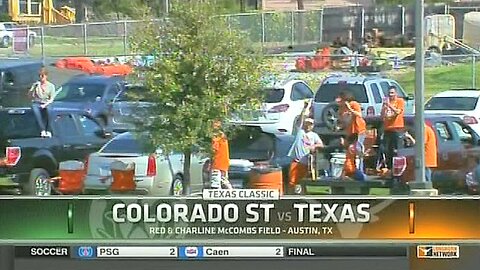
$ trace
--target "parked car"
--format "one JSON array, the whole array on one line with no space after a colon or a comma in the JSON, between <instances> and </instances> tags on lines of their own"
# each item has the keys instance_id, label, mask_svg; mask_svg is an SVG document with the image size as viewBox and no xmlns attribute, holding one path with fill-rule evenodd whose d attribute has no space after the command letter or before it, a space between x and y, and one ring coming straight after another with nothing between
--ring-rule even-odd
<instances>
[{"instance_id":1,"label":"parked car","mask_svg":"<svg viewBox=\"0 0 480 270\"><path fill-rule=\"evenodd\" d=\"M139 123L143 122L150 117L150 110L153 105L149 102L147 102L142 98L142 94L148 90L144 86L136 84L126 84L125 87L126 90L119 93L114 99L112 103L112 119L110 129L114 132L120 133L124 132L137 130Z\"/></svg>"},{"instance_id":2,"label":"parked car","mask_svg":"<svg viewBox=\"0 0 480 270\"><path fill-rule=\"evenodd\" d=\"M49 130L52 136L48 138L41 137L40 126L31 108L5 108L0 110L0 158L0 182L0 187L13 190L17 190L22 193L30 195L48 195L52 193L52 188L47 179L58 175L58 164L63 161L72 160L85 161L89 154L96 151L107 142L111 135L105 132L101 125L87 113L81 110L69 109L48 109L49 124Z\"/></svg>"},{"instance_id":3,"label":"parked car","mask_svg":"<svg viewBox=\"0 0 480 270\"><path fill-rule=\"evenodd\" d=\"M85 75L81 75L74 77L61 86L58 90L54 100L51 106L57 108L74 108L83 110L89 113L105 126L106 126L110 123L112 116L112 103L115 97L121 92L125 90L123 78L115 76L111 77L100 75L91 76Z\"/></svg>"},{"instance_id":4,"label":"parked car","mask_svg":"<svg viewBox=\"0 0 480 270\"><path fill-rule=\"evenodd\" d=\"M396 81L378 76L353 76L342 74L332 74L323 81L316 93L313 103L313 114L315 121L315 130L326 144L344 134L339 123L338 112L338 105L335 100L343 90L351 93L360 104L362 108L363 117L379 116L381 113L383 98L388 97L388 93L389 87L394 86L397 88L398 96L405 99L405 113L413 113L414 109L414 101L412 96L407 95L403 89Z\"/></svg>"},{"instance_id":5,"label":"parked car","mask_svg":"<svg viewBox=\"0 0 480 270\"><path fill-rule=\"evenodd\" d=\"M445 115L434 115L426 114L425 117L427 125L431 126L435 133L437 141L438 167L433 170L432 179L432 183L434 188L438 189L440 193L464 193L474 186L478 186L478 183L468 182L466 177L468 173L472 172L480 157L480 136L464 123L461 118ZM379 117L367 119L367 132L366 147L368 155L365 160L367 168L375 169L378 158L378 146L382 143L378 135L383 133L383 123ZM407 143L401 144L397 152L397 156L402 156L406 157L407 164L406 169L399 178L400 183L406 183L415 181L415 147ZM414 124L414 115L409 115L405 117L406 130L415 137Z\"/></svg>"},{"instance_id":6,"label":"parked car","mask_svg":"<svg viewBox=\"0 0 480 270\"><path fill-rule=\"evenodd\" d=\"M250 172L254 166L261 164L271 166L282 167L283 181L285 185L288 181L288 176L291 159L287 155L294 141L295 135L275 134L264 132L261 127L257 125L241 125L238 130L229 136L229 149L230 157L229 180L235 188L246 188L248 184ZM208 187L208 182L204 184ZM204 180L208 180L207 176Z\"/></svg>"},{"instance_id":7,"label":"parked car","mask_svg":"<svg viewBox=\"0 0 480 270\"><path fill-rule=\"evenodd\" d=\"M425 113L434 114L454 115L463 118L464 122L470 126L477 134L480 134L480 105L479 100L480 94L480 90L449 90L436 94L427 101L425 105Z\"/></svg>"},{"instance_id":8,"label":"parked car","mask_svg":"<svg viewBox=\"0 0 480 270\"><path fill-rule=\"evenodd\" d=\"M88 164L87 175L85 181L85 189L86 193L103 193L107 191L112 182L111 167L112 162L118 160L127 163L131 162L135 163L135 169L136 193L144 195L166 196L171 195L176 196L187 195L191 192L200 192L203 188L203 172L205 159L200 155L192 155L191 160L190 175L191 179L187 183L183 172L184 158L183 154L177 153L165 154L161 150L147 146L144 132L137 135L137 133L126 132L117 136L104 145L99 151L90 155L88 159Z\"/></svg>"},{"instance_id":9,"label":"parked car","mask_svg":"<svg viewBox=\"0 0 480 270\"><path fill-rule=\"evenodd\" d=\"M32 98L29 96L28 92L32 85L39 79L38 75L42 65L42 61L37 61L14 59L2 59L0 62L0 106L16 107L29 106L31 103Z\"/></svg>"},{"instance_id":10,"label":"parked car","mask_svg":"<svg viewBox=\"0 0 480 270\"><path fill-rule=\"evenodd\" d=\"M313 98L314 94L306 82L299 80L289 80L285 81L274 83L269 87L265 88L266 94L264 102L260 111L256 111L253 116L253 119L234 119L233 122L238 123L260 125L263 131L276 134L294 134L298 125L298 119L304 107L305 101L311 102Z\"/></svg>"}]
</instances>

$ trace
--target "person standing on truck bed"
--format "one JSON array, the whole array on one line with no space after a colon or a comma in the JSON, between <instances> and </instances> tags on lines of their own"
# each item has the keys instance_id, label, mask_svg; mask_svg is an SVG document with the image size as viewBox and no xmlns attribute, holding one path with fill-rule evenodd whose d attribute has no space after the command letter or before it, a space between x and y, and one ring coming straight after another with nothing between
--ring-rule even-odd
<instances>
[{"instance_id":1,"label":"person standing on truck bed","mask_svg":"<svg viewBox=\"0 0 480 270\"><path fill-rule=\"evenodd\" d=\"M55 96L55 85L48 81L48 74L47 70L43 66L39 73L39 81L33 84L29 92L33 98L32 103L32 108L37 119L40 124L42 129L41 134L42 137L51 137L51 134L48 130L48 118L47 107L52 103Z\"/></svg>"},{"instance_id":2,"label":"person standing on truck bed","mask_svg":"<svg viewBox=\"0 0 480 270\"><path fill-rule=\"evenodd\" d=\"M364 171L363 159L364 151L364 143L366 136L366 123L362 115L362 111L361 105L357 102L352 94L348 92L341 92L338 99L339 105L339 114L341 117L347 137L352 137L356 138L356 143L354 141L355 151L359 158L359 164L357 164L359 170L362 172ZM351 145L350 144L346 144L347 148Z\"/></svg>"},{"instance_id":3,"label":"person standing on truck bed","mask_svg":"<svg viewBox=\"0 0 480 270\"><path fill-rule=\"evenodd\" d=\"M288 155L292 160L289 171L288 194L295 194L295 189L299 181L306 177L308 174L308 160L309 154L315 152L317 148L323 147L324 145L318 134L313 131L314 125L314 120L311 118L305 118L306 113L309 103L305 101L305 106L300 117L300 121L301 125L297 133L293 144L289 151Z\"/></svg>"},{"instance_id":4,"label":"person standing on truck bed","mask_svg":"<svg viewBox=\"0 0 480 270\"><path fill-rule=\"evenodd\" d=\"M392 166L393 160L394 155L399 146L399 142L402 141L403 136L402 134L405 126L404 121L405 101L397 96L397 90L395 86L390 86L388 93L388 97L384 100L382 108L381 114L384 124L384 138L386 161L388 169L392 170Z\"/></svg>"}]
</instances>

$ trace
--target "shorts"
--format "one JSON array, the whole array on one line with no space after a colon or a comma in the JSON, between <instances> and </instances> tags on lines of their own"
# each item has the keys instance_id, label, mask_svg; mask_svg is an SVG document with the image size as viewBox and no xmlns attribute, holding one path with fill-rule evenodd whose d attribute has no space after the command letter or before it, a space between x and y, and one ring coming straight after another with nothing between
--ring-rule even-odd
<instances>
[{"instance_id":1,"label":"shorts","mask_svg":"<svg viewBox=\"0 0 480 270\"><path fill-rule=\"evenodd\" d=\"M226 171L217 170L213 169L211 173L211 183L210 187L214 189L229 188L231 188L231 185L228 179L228 172Z\"/></svg>"}]
</instances>

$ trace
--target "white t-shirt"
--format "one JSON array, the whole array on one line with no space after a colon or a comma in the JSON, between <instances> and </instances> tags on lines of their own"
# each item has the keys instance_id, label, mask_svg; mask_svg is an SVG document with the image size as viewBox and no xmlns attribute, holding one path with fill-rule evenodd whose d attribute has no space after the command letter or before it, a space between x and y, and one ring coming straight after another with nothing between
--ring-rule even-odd
<instances>
[{"instance_id":1,"label":"white t-shirt","mask_svg":"<svg viewBox=\"0 0 480 270\"><path fill-rule=\"evenodd\" d=\"M303 164L308 165L308 156L310 152L311 146L322 142L318 134L312 131L306 133L303 129L298 131L294 142L289 152L288 156L298 161Z\"/></svg>"}]
</instances>

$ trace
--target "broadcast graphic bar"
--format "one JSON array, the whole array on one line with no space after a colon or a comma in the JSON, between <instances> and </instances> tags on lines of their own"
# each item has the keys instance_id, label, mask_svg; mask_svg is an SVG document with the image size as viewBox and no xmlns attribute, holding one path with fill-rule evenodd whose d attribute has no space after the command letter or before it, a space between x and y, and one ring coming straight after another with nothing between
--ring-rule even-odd
<instances>
[{"instance_id":1,"label":"broadcast graphic bar","mask_svg":"<svg viewBox=\"0 0 480 270\"><path fill-rule=\"evenodd\" d=\"M100 246L96 248L97 252L97 258L176 258L178 255L177 247L164 247L142 246L123 246L119 247L107 246Z\"/></svg>"},{"instance_id":2,"label":"broadcast graphic bar","mask_svg":"<svg viewBox=\"0 0 480 270\"><path fill-rule=\"evenodd\" d=\"M222 246L216 247L207 246L203 247L204 253L204 257L209 258L223 258L227 257L240 258L268 257L269 258L280 257L284 257L284 247L260 247L256 246L244 247L220 247Z\"/></svg>"},{"instance_id":3,"label":"broadcast graphic bar","mask_svg":"<svg viewBox=\"0 0 480 270\"><path fill-rule=\"evenodd\" d=\"M23 244L39 243L46 244L104 245L108 244L119 245L131 244L176 246L181 245L230 245L290 243L294 244L305 243L366 242L387 243L437 243L467 241L480 241L480 232L478 228L478 219L480 211L478 198L451 199L387 198L335 198L327 197L297 198L277 200L215 200L156 198L87 198L39 199L35 198L25 199L12 197L12 199L0 199L0 238L3 242ZM171 257L168 248L159 253ZM83 249L84 254L90 254L91 249Z\"/></svg>"}]
</instances>

